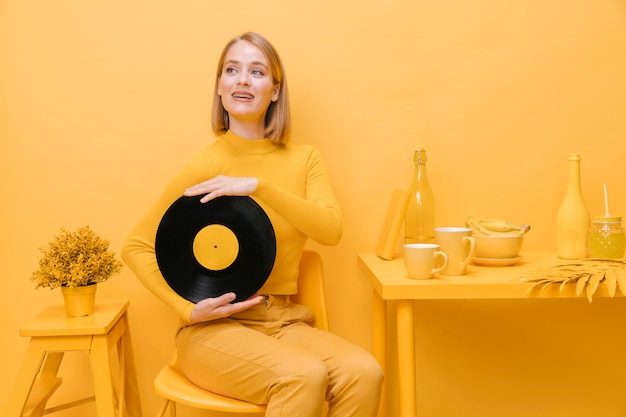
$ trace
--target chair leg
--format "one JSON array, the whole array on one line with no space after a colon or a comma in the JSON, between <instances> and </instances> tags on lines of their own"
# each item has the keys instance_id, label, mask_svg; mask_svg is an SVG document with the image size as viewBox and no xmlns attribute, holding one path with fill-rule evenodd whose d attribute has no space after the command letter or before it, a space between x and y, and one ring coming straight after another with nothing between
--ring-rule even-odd
<instances>
[{"instance_id":1,"label":"chair leg","mask_svg":"<svg viewBox=\"0 0 626 417\"><path fill-rule=\"evenodd\" d=\"M166 411L167 411L168 405L170 406L170 416L175 417L175 403L170 401L171 400L164 399L158 412L157 417L162 417L164 416Z\"/></svg>"}]
</instances>

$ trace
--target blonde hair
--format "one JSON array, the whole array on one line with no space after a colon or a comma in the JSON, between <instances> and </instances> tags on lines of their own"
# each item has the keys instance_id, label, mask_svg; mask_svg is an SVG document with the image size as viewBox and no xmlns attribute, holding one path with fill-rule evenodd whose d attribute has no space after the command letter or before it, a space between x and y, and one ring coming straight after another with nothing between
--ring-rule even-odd
<instances>
[{"instance_id":1,"label":"blonde hair","mask_svg":"<svg viewBox=\"0 0 626 417\"><path fill-rule=\"evenodd\" d=\"M229 128L229 114L223 106L221 98L218 94L218 87L223 70L225 57L229 49L236 43L240 41L247 41L260 49L267 59L274 85L279 85L279 91L278 98L275 102L271 102L267 110L265 118L265 137L275 144L284 145L288 140L290 128L290 111L287 84L283 64L275 48L265 37L253 32L248 32L234 38L225 46L218 62L214 92L212 115L212 127L215 135L221 135L227 132Z\"/></svg>"}]
</instances>

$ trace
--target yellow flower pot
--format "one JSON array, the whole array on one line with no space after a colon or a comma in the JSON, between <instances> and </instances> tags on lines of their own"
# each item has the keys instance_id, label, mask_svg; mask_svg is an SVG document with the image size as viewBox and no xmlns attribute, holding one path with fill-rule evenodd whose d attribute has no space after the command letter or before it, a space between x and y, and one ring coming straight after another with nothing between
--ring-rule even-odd
<instances>
[{"instance_id":1,"label":"yellow flower pot","mask_svg":"<svg viewBox=\"0 0 626 417\"><path fill-rule=\"evenodd\" d=\"M93 314L95 306L95 295L97 287L97 284L90 284L90 285L74 287L66 287L62 286L61 289L64 299L66 313L68 317L84 317Z\"/></svg>"}]
</instances>

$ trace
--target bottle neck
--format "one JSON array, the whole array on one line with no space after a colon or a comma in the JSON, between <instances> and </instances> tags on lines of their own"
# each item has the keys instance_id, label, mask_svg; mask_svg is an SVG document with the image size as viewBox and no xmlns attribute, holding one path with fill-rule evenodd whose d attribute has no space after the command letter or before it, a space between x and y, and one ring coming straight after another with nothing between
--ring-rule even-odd
<instances>
[{"instance_id":1,"label":"bottle neck","mask_svg":"<svg viewBox=\"0 0 626 417\"><path fill-rule=\"evenodd\" d=\"M414 183L426 184L424 185L429 187L426 166L427 157L426 156L426 151L422 147L418 147L415 149L414 158L415 167L414 174Z\"/></svg>"},{"instance_id":2,"label":"bottle neck","mask_svg":"<svg viewBox=\"0 0 626 417\"><path fill-rule=\"evenodd\" d=\"M581 190L580 165L580 157L571 156L569 160L568 189L572 191L577 192Z\"/></svg>"},{"instance_id":3,"label":"bottle neck","mask_svg":"<svg viewBox=\"0 0 626 417\"><path fill-rule=\"evenodd\" d=\"M423 163L416 163L415 166L415 172L417 176L421 177L425 177L427 174L426 165Z\"/></svg>"}]
</instances>

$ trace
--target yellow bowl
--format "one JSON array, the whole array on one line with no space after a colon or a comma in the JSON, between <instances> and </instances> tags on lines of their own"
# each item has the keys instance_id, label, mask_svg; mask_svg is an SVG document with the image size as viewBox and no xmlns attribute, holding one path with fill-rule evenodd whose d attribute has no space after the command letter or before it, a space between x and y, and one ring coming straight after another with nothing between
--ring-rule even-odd
<instances>
[{"instance_id":1,"label":"yellow bowl","mask_svg":"<svg viewBox=\"0 0 626 417\"><path fill-rule=\"evenodd\" d=\"M473 236L476 242L476 249L473 257L487 259L510 259L518 256L523 243L523 235L488 235L474 234Z\"/></svg>"}]
</instances>

